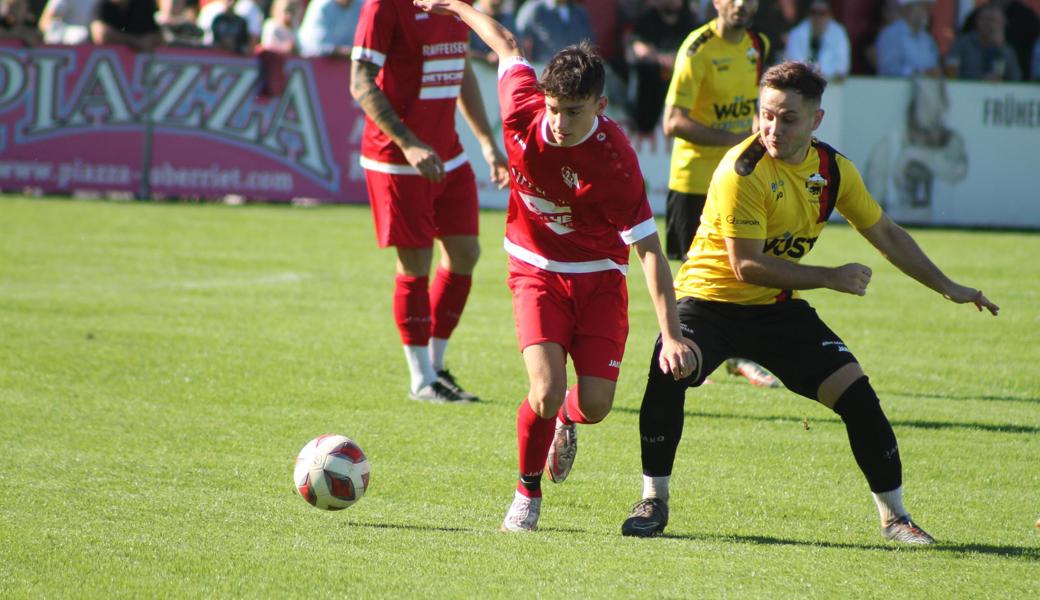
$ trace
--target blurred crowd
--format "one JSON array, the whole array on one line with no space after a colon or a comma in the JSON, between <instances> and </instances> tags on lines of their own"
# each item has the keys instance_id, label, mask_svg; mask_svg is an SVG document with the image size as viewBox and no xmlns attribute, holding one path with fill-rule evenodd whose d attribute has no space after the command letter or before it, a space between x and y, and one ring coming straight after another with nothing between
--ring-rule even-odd
<instances>
[{"instance_id":1,"label":"blurred crowd","mask_svg":"<svg viewBox=\"0 0 1040 600\"><path fill-rule=\"evenodd\" d=\"M922 74L960 79L1040 82L1040 0L746 0L759 5L753 27L772 41L769 64L788 58L814 62L831 81L851 74L908 77ZM145 51L161 45L215 48L237 54L269 53L348 58L363 0L0 0L0 36L30 44L118 44ZM635 130L650 131L655 127L679 46L693 29L716 16L713 0L474 0L473 4L517 33L529 59L542 62L562 48L587 38L593 41L610 66L608 96L629 114ZM474 37L471 52L472 59L495 64L495 54Z\"/></svg>"}]
</instances>

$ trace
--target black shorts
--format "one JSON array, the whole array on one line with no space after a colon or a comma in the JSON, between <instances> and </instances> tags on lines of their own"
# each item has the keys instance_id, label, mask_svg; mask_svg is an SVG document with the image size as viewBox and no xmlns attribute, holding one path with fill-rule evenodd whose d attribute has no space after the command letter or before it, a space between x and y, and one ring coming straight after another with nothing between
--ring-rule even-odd
<instances>
[{"instance_id":1,"label":"black shorts","mask_svg":"<svg viewBox=\"0 0 1040 600\"><path fill-rule=\"evenodd\" d=\"M706 194L691 194L669 190L666 200L666 253L668 258L676 260L685 260L686 256L698 227L706 200Z\"/></svg>"},{"instance_id":2,"label":"black shorts","mask_svg":"<svg viewBox=\"0 0 1040 600\"><path fill-rule=\"evenodd\" d=\"M767 305L740 305L731 303L705 301L687 297L678 302L679 317L684 336L696 342L701 352L702 368L685 382L688 386L698 386L727 358L741 357L759 363L780 379L789 390L816 401L819 384L843 365L858 361L838 335L829 328L806 301L798 299ZM656 367L660 346L659 338L651 368L651 376L656 371L659 376L666 376Z\"/></svg>"}]
</instances>

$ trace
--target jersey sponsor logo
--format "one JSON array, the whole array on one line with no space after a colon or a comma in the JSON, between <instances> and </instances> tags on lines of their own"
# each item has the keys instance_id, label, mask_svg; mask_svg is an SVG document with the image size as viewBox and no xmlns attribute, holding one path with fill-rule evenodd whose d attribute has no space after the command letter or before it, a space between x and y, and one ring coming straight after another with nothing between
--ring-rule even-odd
<instances>
[{"instance_id":1,"label":"jersey sponsor logo","mask_svg":"<svg viewBox=\"0 0 1040 600\"><path fill-rule=\"evenodd\" d=\"M737 96L732 103L724 104L713 104L716 120L744 118L755 114L757 99L746 99L742 96Z\"/></svg>"},{"instance_id":2,"label":"jersey sponsor logo","mask_svg":"<svg viewBox=\"0 0 1040 600\"><path fill-rule=\"evenodd\" d=\"M771 253L776 256L786 255L796 259L801 258L813 248L818 238L795 237L787 231L783 236L770 239L765 242L763 253L766 254Z\"/></svg>"},{"instance_id":3,"label":"jersey sponsor logo","mask_svg":"<svg viewBox=\"0 0 1040 600\"><path fill-rule=\"evenodd\" d=\"M545 191L534 183L520 171L514 167L510 167L511 173L514 180L520 185L530 189L536 194L543 196L547 195Z\"/></svg>"},{"instance_id":4,"label":"jersey sponsor logo","mask_svg":"<svg viewBox=\"0 0 1040 600\"><path fill-rule=\"evenodd\" d=\"M619 360L611 359L608 363L609 367L621 369L621 363Z\"/></svg>"},{"instance_id":5,"label":"jersey sponsor logo","mask_svg":"<svg viewBox=\"0 0 1040 600\"><path fill-rule=\"evenodd\" d=\"M726 223L733 225L759 225L760 223L757 219L747 219L739 218L734 215L726 215Z\"/></svg>"},{"instance_id":6,"label":"jersey sponsor logo","mask_svg":"<svg viewBox=\"0 0 1040 600\"><path fill-rule=\"evenodd\" d=\"M519 134L514 134L513 139L522 149L526 151L527 147L527 145L525 141L521 138Z\"/></svg>"},{"instance_id":7,"label":"jersey sponsor logo","mask_svg":"<svg viewBox=\"0 0 1040 600\"><path fill-rule=\"evenodd\" d=\"M422 51L424 57L428 57L448 55L466 55L468 47L467 42L443 42L445 43L427 44L423 45Z\"/></svg>"},{"instance_id":8,"label":"jersey sponsor logo","mask_svg":"<svg viewBox=\"0 0 1040 600\"><path fill-rule=\"evenodd\" d=\"M712 59L712 65L715 69L719 73L728 71L730 67L731 59L728 57L724 57L720 58L716 58Z\"/></svg>"},{"instance_id":9,"label":"jersey sponsor logo","mask_svg":"<svg viewBox=\"0 0 1040 600\"><path fill-rule=\"evenodd\" d=\"M519 196L529 210L535 215L552 231L560 235L565 235L574 231L572 226L573 222L572 210L570 206L556 204L548 199L519 192Z\"/></svg>"},{"instance_id":10,"label":"jersey sponsor logo","mask_svg":"<svg viewBox=\"0 0 1040 600\"><path fill-rule=\"evenodd\" d=\"M827 179L822 176L819 172L814 172L805 182L805 186L811 195L818 198L829 183Z\"/></svg>"}]
</instances>

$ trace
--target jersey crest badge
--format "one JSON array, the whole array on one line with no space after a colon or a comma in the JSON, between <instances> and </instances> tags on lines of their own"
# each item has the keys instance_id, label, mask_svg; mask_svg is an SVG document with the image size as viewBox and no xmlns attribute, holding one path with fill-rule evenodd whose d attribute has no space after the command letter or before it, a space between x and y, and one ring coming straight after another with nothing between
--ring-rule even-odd
<instances>
[{"instance_id":1,"label":"jersey crest badge","mask_svg":"<svg viewBox=\"0 0 1040 600\"><path fill-rule=\"evenodd\" d=\"M746 57L751 65L756 66L758 63L759 53L757 49L753 47L749 47L746 53Z\"/></svg>"},{"instance_id":2,"label":"jersey crest badge","mask_svg":"<svg viewBox=\"0 0 1040 600\"><path fill-rule=\"evenodd\" d=\"M829 183L819 172L815 172L805 181L805 185L810 194L814 196L819 197L824 189Z\"/></svg>"},{"instance_id":3,"label":"jersey crest badge","mask_svg":"<svg viewBox=\"0 0 1040 600\"><path fill-rule=\"evenodd\" d=\"M564 166L561 170L561 174L564 181L567 186L577 190L581 187L581 184L577 173L569 166Z\"/></svg>"}]
</instances>

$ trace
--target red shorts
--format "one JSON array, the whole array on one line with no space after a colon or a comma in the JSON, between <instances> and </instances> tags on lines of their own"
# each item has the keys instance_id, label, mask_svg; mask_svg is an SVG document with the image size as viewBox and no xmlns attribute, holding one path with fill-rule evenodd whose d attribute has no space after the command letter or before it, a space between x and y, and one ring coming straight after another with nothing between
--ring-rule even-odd
<instances>
[{"instance_id":1,"label":"red shorts","mask_svg":"<svg viewBox=\"0 0 1040 600\"><path fill-rule=\"evenodd\" d=\"M508 283L513 295L514 315L520 349L539 343L552 342L560 344L573 360L576 374L580 376L593 376L617 381L628 333L627 288L625 277L621 272L614 270L577 274L565 274L546 271L510 257Z\"/></svg>"},{"instance_id":2,"label":"red shorts","mask_svg":"<svg viewBox=\"0 0 1040 600\"><path fill-rule=\"evenodd\" d=\"M478 197L474 173L470 165L466 163L446 173L442 182L434 183L419 175L396 175L366 169L366 180L379 248L394 246L412 248L432 247L434 238L455 235L478 235Z\"/></svg>"}]
</instances>

